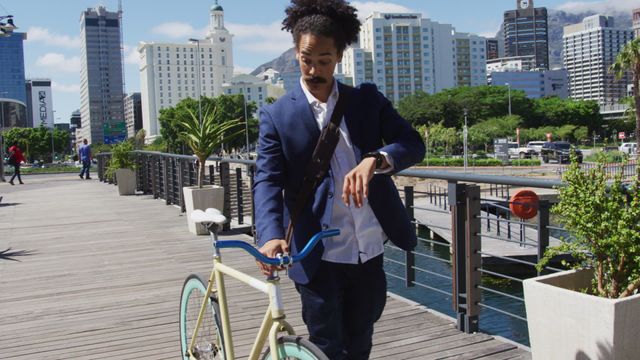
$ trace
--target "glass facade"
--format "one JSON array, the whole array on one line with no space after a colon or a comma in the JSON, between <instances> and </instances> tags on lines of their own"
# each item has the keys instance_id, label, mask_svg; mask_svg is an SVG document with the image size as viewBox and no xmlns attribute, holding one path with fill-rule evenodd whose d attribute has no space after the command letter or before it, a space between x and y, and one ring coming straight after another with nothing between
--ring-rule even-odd
<instances>
[{"instance_id":1,"label":"glass facade","mask_svg":"<svg viewBox=\"0 0 640 360\"><path fill-rule=\"evenodd\" d=\"M26 93L23 42L26 37L26 33L17 33L17 32L7 37L0 37L0 64L3 64L0 67L0 98L6 98L16 100L26 104L27 100Z\"/></svg>"}]
</instances>

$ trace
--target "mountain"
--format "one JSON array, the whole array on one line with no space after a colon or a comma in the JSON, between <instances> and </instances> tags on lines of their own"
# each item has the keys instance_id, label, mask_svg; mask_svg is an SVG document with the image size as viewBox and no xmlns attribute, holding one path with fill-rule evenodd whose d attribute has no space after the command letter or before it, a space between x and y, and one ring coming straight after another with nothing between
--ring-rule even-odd
<instances>
[{"instance_id":1,"label":"mountain","mask_svg":"<svg viewBox=\"0 0 640 360\"><path fill-rule=\"evenodd\" d=\"M299 66L297 61L295 57L295 48L293 47L286 51L278 57L273 60L263 64L259 66L250 73L255 76L267 69L271 68L281 73L294 72L299 72Z\"/></svg>"},{"instance_id":2,"label":"mountain","mask_svg":"<svg viewBox=\"0 0 640 360\"><path fill-rule=\"evenodd\" d=\"M563 30L564 26L580 23L587 16L595 15L595 12L586 12L577 14L554 10L549 10L548 15L549 37L549 56L550 68L562 67ZM603 14L614 17L614 24L616 28L632 28L632 18L630 12L621 12L612 14ZM503 30L500 30L495 37L499 40L501 55L504 54Z\"/></svg>"}]
</instances>

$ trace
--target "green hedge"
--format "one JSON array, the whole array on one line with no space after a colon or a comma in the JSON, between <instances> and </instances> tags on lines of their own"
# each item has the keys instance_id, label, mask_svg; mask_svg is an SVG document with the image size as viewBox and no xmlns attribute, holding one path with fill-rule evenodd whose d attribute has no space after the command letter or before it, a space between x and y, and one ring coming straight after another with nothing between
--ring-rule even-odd
<instances>
[{"instance_id":1,"label":"green hedge","mask_svg":"<svg viewBox=\"0 0 640 360\"><path fill-rule=\"evenodd\" d=\"M518 160L514 160L510 161L510 165L515 166L540 166L541 164L541 160L539 159L516 159Z\"/></svg>"},{"instance_id":2,"label":"green hedge","mask_svg":"<svg viewBox=\"0 0 640 360\"><path fill-rule=\"evenodd\" d=\"M463 158L431 158L431 156L428 160L428 166L445 166L460 167L464 166L464 162ZM491 158L481 159L475 159L470 158L468 161L468 166L499 166L503 164L500 160ZM420 165L425 166L427 165L427 158L420 163Z\"/></svg>"},{"instance_id":3,"label":"green hedge","mask_svg":"<svg viewBox=\"0 0 640 360\"><path fill-rule=\"evenodd\" d=\"M32 167L28 166L19 168L22 175L35 174L44 174L67 173L79 173L80 169L79 167L64 165L56 165L42 168L40 167ZM13 175L13 166L8 166L10 167L5 166L5 175ZM92 172L94 169L92 166Z\"/></svg>"},{"instance_id":4,"label":"green hedge","mask_svg":"<svg viewBox=\"0 0 640 360\"><path fill-rule=\"evenodd\" d=\"M618 163L622 162L625 157L628 157L628 155L622 152L618 151L602 151L600 152L593 153L585 158L584 161L591 162L595 162L602 161L605 163Z\"/></svg>"}]
</instances>

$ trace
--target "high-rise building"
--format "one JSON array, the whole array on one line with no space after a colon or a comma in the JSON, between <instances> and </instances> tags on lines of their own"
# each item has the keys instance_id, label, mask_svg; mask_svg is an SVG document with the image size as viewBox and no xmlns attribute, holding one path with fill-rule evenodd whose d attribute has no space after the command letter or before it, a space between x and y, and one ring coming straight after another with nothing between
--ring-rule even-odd
<instances>
[{"instance_id":1,"label":"high-rise building","mask_svg":"<svg viewBox=\"0 0 640 360\"><path fill-rule=\"evenodd\" d=\"M499 43L498 39L487 39L486 42L486 59L489 60L495 59L500 57L499 54Z\"/></svg>"},{"instance_id":2,"label":"high-rise building","mask_svg":"<svg viewBox=\"0 0 640 360\"><path fill-rule=\"evenodd\" d=\"M183 44L169 43L141 43L138 48L141 57L140 70L143 124L148 140L152 141L156 136L160 135L160 126L158 121L160 110L168 107L172 107L182 100L190 97L196 99L200 96L214 97L222 94L222 84L230 80L233 75L233 60L232 35L224 26L224 11L217 1L215 5L211 7L209 30L205 39Z\"/></svg>"},{"instance_id":3,"label":"high-rise building","mask_svg":"<svg viewBox=\"0 0 640 360\"><path fill-rule=\"evenodd\" d=\"M27 99L25 84L25 73L23 41L27 39L27 33L22 33L14 32L9 36L0 37L0 119L5 127L27 127L30 125L28 121L26 113Z\"/></svg>"},{"instance_id":4,"label":"high-rise building","mask_svg":"<svg viewBox=\"0 0 640 360\"><path fill-rule=\"evenodd\" d=\"M115 12L108 12L104 6L99 6L94 9L90 8L82 12L80 21L81 55L80 91L82 126L77 140L87 139L91 143L114 143L122 141L126 138L126 129L124 121L123 100L124 96L123 63L121 28L121 11Z\"/></svg>"},{"instance_id":5,"label":"high-rise building","mask_svg":"<svg viewBox=\"0 0 640 360\"><path fill-rule=\"evenodd\" d=\"M141 97L141 93L136 92L127 95L124 100L124 109L125 119L127 130L127 134L128 138L133 138L138 131L143 128L142 114Z\"/></svg>"},{"instance_id":6,"label":"high-rise building","mask_svg":"<svg viewBox=\"0 0 640 360\"><path fill-rule=\"evenodd\" d=\"M548 24L547 19L547 9L543 7L535 9L533 0L517 0L517 9L504 12L503 28L504 34L505 57L511 57L529 55L535 55L536 59L536 67L540 69L549 69L549 63Z\"/></svg>"},{"instance_id":7,"label":"high-rise building","mask_svg":"<svg viewBox=\"0 0 640 360\"><path fill-rule=\"evenodd\" d=\"M569 74L569 88L571 98L583 100L597 100L601 107L617 105L620 99L626 96L627 84L632 83L629 73L620 80L615 80L615 75L608 70L615 61L616 56L627 42L633 39L633 30L615 27L614 18L600 15L588 16L580 23L564 27L563 44L563 63Z\"/></svg>"},{"instance_id":8,"label":"high-rise building","mask_svg":"<svg viewBox=\"0 0 640 360\"><path fill-rule=\"evenodd\" d=\"M633 10L633 27L636 39L640 37L640 8Z\"/></svg>"},{"instance_id":9,"label":"high-rise building","mask_svg":"<svg viewBox=\"0 0 640 360\"><path fill-rule=\"evenodd\" d=\"M26 79L27 105L27 122L29 127L37 127L41 125L51 129L54 125L54 118L52 98L51 79Z\"/></svg>"},{"instance_id":10,"label":"high-rise building","mask_svg":"<svg viewBox=\"0 0 640 360\"><path fill-rule=\"evenodd\" d=\"M419 90L429 93L433 93L459 85L458 75L463 75L461 81L465 85L484 84L486 80L485 70L486 58L486 39L463 33L457 34L451 24L441 24L422 17L420 13L383 13L375 12L367 17L361 29L359 44L354 44L344 51L342 66L342 74L355 85L365 82L372 82L377 84L379 90L394 102ZM458 61L457 56L462 56L462 61ZM465 48L457 50L458 45Z\"/></svg>"}]
</instances>

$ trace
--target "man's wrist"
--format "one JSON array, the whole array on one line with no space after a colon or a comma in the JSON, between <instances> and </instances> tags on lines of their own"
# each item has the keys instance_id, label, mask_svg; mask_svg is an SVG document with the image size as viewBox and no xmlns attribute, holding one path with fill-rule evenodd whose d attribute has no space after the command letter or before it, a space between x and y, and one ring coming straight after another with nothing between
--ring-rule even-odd
<instances>
[{"instance_id":1,"label":"man's wrist","mask_svg":"<svg viewBox=\"0 0 640 360\"><path fill-rule=\"evenodd\" d=\"M366 158L371 158L375 159L375 169L381 169L384 165L385 161L385 157L379 152L368 152L363 155L363 159Z\"/></svg>"}]
</instances>

